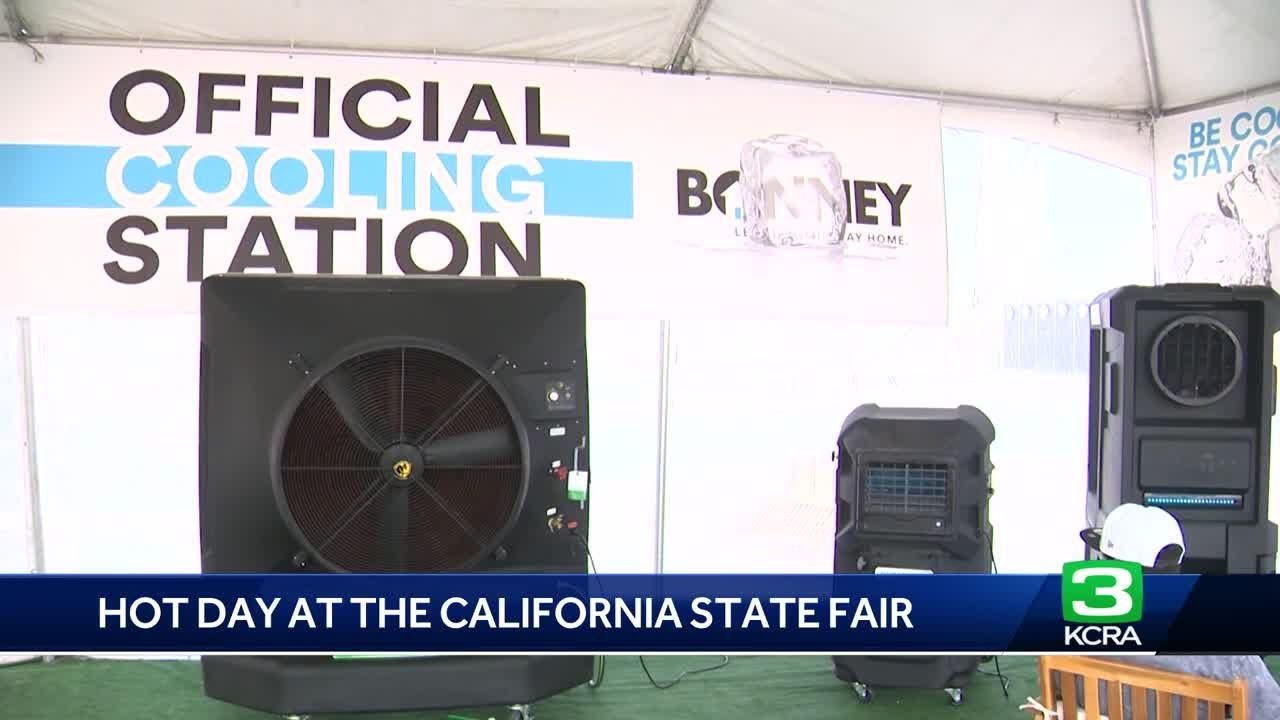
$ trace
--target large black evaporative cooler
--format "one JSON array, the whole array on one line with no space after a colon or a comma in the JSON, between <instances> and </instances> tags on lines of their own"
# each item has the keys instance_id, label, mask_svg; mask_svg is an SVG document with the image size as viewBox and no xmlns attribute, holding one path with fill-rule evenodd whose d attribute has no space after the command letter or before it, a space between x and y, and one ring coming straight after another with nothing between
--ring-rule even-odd
<instances>
[{"instance_id":1,"label":"large black evaporative cooler","mask_svg":"<svg viewBox=\"0 0 1280 720\"><path fill-rule=\"evenodd\" d=\"M1274 574L1278 527L1268 519L1271 424L1276 405L1276 370L1272 361L1280 298L1270 287L1229 287L1195 284L1174 284L1154 287L1126 286L1102 294L1091 306L1089 449L1086 527L1100 527L1111 510L1126 502L1162 507L1179 519L1186 541L1182 572L1205 574Z\"/></svg>"},{"instance_id":2,"label":"large black evaporative cooler","mask_svg":"<svg viewBox=\"0 0 1280 720\"><path fill-rule=\"evenodd\" d=\"M837 514L834 561L835 573L931 572L936 574L992 573L992 531L987 506L992 491L990 449L995 433L992 423L979 409L967 405L949 409L885 408L868 403L855 409L844 421L837 443ZM834 656L835 676L853 685L861 701L870 701L872 687L945 689L957 705L980 658L960 656Z\"/></svg>"},{"instance_id":3,"label":"large black evaporative cooler","mask_svg":"<svg viewBox=\"0 0 1280 720\"><path fill-rule=\"evenodd\" d=\"M200 406L200 522L204 573L283 573L586 572L587 503L568 493L566 469L587 470L588 395L584 288L576 282L540 279L222 275L203 283ZM589 681L593 673L592 657L428 657L347 659L323 657L206 657L202 660L205 692L213 698L277 714L391 711L510 705L518 718L530 703Z\"/></svg>"}]
</instances>

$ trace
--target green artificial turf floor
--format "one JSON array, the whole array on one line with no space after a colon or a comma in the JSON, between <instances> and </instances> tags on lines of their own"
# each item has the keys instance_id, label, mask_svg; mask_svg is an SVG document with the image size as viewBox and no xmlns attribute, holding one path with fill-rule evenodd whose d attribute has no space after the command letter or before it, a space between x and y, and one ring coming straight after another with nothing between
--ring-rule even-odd
<instances>
[{"instance_id":1,"label":"green artificial turf floor","mask_svg":"<svg viewBox=\"0 0 1280 720\"><path fill-rule=\"evenodd\" d=\"M1016 708L1037 690L1035 657L1006 657L999 663L1010 684L1007 701L994 675L974 675L964 705L952 707L943 691L879 689L872 704L858 704L849 688L834 677L828 657L734 657L728 666L712 672L689 676L667 691L652 688L636 657L619 656L608 659L604 684L596 689L582 687L534 706L538 720L645 719L682 720L748 718L840 719L955 720L1032 717ZM101 661L66 659L50 662L0 667L0 718L7 720L66 720L73 718L100 720L261 720L272 716L210 700L203 695L198 662L161 661ZM337 716L346 720L464 720L508 720L508 712L495 708L466 711ZM652 657L645 660L655 679L662 683L689 669L715 663L717 658L685 657ZM1280 658L1268 658L1268 665L1280 676Z\"/></svg>"}]
</instances>

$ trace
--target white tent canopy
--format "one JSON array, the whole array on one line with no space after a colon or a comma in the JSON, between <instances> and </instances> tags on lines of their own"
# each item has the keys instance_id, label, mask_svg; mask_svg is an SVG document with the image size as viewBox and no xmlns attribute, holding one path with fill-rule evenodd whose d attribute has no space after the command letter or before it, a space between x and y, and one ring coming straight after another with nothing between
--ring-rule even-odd
<instances>
[{"instance_id":1,"label":"white tent canopy","mask_svg":"<svg viewBox=\"0 0 1280 720\"><path fill-rule=\"evenodd\" d=\"M1273 0L903 0L882 3L863 0L533 0L255 0L3 0L11 37L37 40L98 41L402 52L634 66L684 72L744 75L811 82L986 105L1021 105L1130 118L1157 116L1193 106L1241 98L1280 88L1280 2Z\"/></svg>"}]
</instances>

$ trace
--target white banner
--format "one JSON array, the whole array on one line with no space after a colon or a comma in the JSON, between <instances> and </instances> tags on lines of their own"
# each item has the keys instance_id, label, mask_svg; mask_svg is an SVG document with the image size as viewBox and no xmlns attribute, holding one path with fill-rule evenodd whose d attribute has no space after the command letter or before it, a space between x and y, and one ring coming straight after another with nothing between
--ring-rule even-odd
<instances>
[{"instance_id":1,"label":"white banner","mask_svg":"<svg viewBox=\"0 0 1280 720\"><path fill-rule=\"evenodd\" d=\"M1261 97L1161 119L1157 122L1155 136L1160 282L1212 282L1228 284L1270 284L1280 288L1274 267L1280 257L1280 92Z\"/></svg>"},{"instance_id":2,"label":"white banner","mask_svg":"<svg viewBox=\"0 0 1280 720\"><path fill-rule=\"evenodd\" d=\"M6 230L0 311L194 311L201 277L221 272L516 274L573 277L586 282L593 306L659 312L837 313L855 319L919 323L945 322L947 278L938 105L756 81L477 61L52 45L38 65L24 47L0 43L0 96L6 99L0 131L0 217ZM745 160L753 202L739 203L737 173Z\"/></svg>"}]
</instances>

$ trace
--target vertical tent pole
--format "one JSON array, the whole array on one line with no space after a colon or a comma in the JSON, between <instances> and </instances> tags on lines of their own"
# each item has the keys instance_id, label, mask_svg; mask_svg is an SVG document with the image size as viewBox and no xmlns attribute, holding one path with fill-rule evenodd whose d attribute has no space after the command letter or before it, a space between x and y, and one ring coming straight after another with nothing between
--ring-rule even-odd
<instances>
[{"instance_id":1,"label":"vertical tent pole","mask_svg":"<svg viewBox=\"0 0 1280 720\"><path fill-rule=\"evenodd\" d=\"M31 559L33 572L42 573L46 571L44 539L38 469L33 380L34 370L31 326L30 317L18 317L18 354L21 398L23 443L25 454L25 472L27 484L29 517L28 522L28 532L32 545Z\"/></svg>"},{"instance_id":2,"label":"vertical tent pole","mask_svg":"<svg viewBox=\"0 0 1280 720\"><path fill-rule=\"evenodd\" d=\"M667 495L666 491L670 394L670 378L673 356L670 321L664 319L659 322L659 371L658 442L656 528L655 542L654 573L661 574L664 570L664 547Z\"/></svg>"},{"instance_id":3,"label":"vertical tent pole","mask_svg":"<svg viewBox=\"0 0 1280 720\"><path fill-rule=\"evenodd\" d=\"M1149 1L1145 0L1133 0L1134 9L1139 43L1142 53L1149 99L1149 124L1146 129L1150 141L1152 165L1151 185L1152 229L1155 252L1155 260L1153 272L1153 283L1158 284L1162 281L1161 270L1163 255L1159 234L1159 200L1156 189L1158 175L1154 133L1155 125L1163 114L1163 105L1151 31ZM1138 130L1142 133L1143 127L1141 122Z\"/></svg>"},{"instance_id":4,"label":"vertical tent pole","mask_svg":"<svg viewBox=\"0 0 1280 720\"><path fill-rule=\"evenodd\" d=\"M28 512L28 535L31 545L30 559L33 573L44 573L46 569L45 551L37 452L33 377L34 373L32 333L30 318L24 316L17 319L18 331L18 356L22 419L23 447L25 454L25 476L27 488ZM53 661L52 657L46 656L42 658L45 662Z\"/></svg>"},{"instance_id":5,"label":"vertical tent pole","mask_svg":"<svg viewBox=\"0 0 1280 720\"><path fill-rule=\"evenodd\" d=\"M1162 269L1165 256L1165 251L1160 234L1160 204L1161 198L1157 188L1159 171L1155 143L1155 119L1143 129L1140 125L1140 132L1145 132L1150 149L1151 167L1151 177L1149 185L1149 193L1151 200L1151 225L1153 252L1153 258L1152 283L1157 286L1165 281Z\"/></svg>"}]
</instances>

